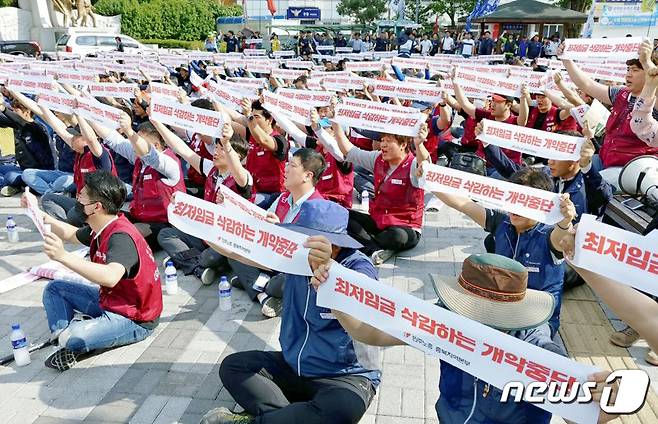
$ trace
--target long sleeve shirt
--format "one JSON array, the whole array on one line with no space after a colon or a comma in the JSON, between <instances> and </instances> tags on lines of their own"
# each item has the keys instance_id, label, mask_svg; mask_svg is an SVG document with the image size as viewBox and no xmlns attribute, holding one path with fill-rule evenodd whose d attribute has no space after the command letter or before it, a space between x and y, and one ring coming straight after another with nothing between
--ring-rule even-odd
<instances>
[{"instance_id":1,"label":"long sleeve shirt","mask_svg":"<svg viewBox=\"0 0 658 424\"><path fill-rule=\"evenodd\" d=\"M632 111L632 117L630 125L632 130L639 139L651 147L658 147L658 121L653 117L654 109L655 97L653 97L646 99L640 96L636 101Z\"/></svg>"}]
</instances>

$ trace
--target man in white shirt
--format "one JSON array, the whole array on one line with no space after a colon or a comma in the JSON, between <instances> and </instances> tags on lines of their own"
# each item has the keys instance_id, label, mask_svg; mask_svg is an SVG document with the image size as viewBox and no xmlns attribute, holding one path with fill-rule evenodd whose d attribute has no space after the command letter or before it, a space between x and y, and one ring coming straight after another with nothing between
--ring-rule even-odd
<instances>
[{"instance_id":1,"label":"man in white shirt","mask_svg":"<svg viewBox=\"0 0 658 424\"><path fill-rule=\"evenodd\" d=\"M421 53L424 57L429 55L433 45L432 42L427 34L424 34L422 40L420 44L421 49Z\"/></svg>"},{"instance_id":2,"label":"man in white shirt","mask_svg":"<svg viewBox=\"0 0 658 424\"><path fill-rule=\"evenodd\" d=\"M474 40L472 40L471 35L470 33L466 33L463 38L462 41L462 47L461 52L462 56L466 58L470 57L473 53L474 44Z\"/></svg>"},{"instance_id":3,"label":"man in white shirt","mask_svg":"<svg viewBox=\"0 0 658 424\"><path fill-rule=\"evenodd\" d=\"M451 35L450 31L446 31L442 40L442 53L445 54L452 54L454 49L454 40Z\"/></svg>"}]
</instances>

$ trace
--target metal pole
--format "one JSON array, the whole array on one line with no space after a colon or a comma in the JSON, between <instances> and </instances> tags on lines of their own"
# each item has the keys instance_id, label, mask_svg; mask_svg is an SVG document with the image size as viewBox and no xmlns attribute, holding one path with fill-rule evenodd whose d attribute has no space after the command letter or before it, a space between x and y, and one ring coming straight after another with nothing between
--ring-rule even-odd
<instances>
[{"instance_id":1,"label":"metal pole","mask_svg":"<svg viewBox=\"0 0 658 424\"><path fill-rule=\"evenodd\" d=\"M415 20L416 24L420 23L419 22L419 18L420 4L420 0L417 0L416 3Z\"/></svg>"}]
</instances>

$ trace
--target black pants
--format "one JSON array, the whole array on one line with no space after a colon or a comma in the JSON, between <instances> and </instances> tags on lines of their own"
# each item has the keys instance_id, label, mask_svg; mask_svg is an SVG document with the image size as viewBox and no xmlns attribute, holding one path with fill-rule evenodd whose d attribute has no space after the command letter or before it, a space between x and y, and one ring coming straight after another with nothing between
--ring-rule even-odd
<instances>
[{"instance_id":1,"label":"black pants","mask_svg":"<svg viewBox=\"0 0 658 424\"><path fill-rule=\"evenodd\" d=\"M371 255L374 251L383 249L387 250L400 251L411 249L417 245L420 239L420 234L412 228L404 226L391 226L383 230L378 229L375 222L370 215L353 210L349 211L348 233L365 247L361 249L366 255Z\"/></svg>"},{"instance_id":2,"label":"black pants","mask_svg":"<svg viewBox=\"0 0 658 424\"><path fill-rule=\"evenodd\" d=\"M268 296L283 299L283 290L285 282L285 276L286 275L274 272L267 272L253 266L244 264L236 260L229 258L228 263L237 277L243 288L247 293L251 300L255 301L259 292L253 289L253 284L257 279L261 273L267 274L271 277L266 286L264 291Z\"/></svg>"},{"instance_id":3,"label":"black pants","mask_svg":"<svg viewBox=\"0 0 658 424\"><path fill-rule=\"evenodd\" d=\"M160 250L160 246L157 239L160 231L165 228L171 227L168 223L148 223L136 221L134 217L129 214L125 214L126 218L131 222L132 222L143 237L154 253Z\"/></svg>"},{"instance_id":4,"label":"black pants","mask_svg":"<svg viewBox=\"0 0 658 424\"><path fill-rule=\"evenodd\" d=\"M229 355L222 361L219 372L222 383L237 402L248 413L256 416L256 423L279 423L283 424L298 423L310 424L321 423L357 423L366 411L375 393L375 388L371 381L365 377L349 375L331 378L310 378L300 377L285 361L281 352L246 351Z\"/></svg>"}]
</instances>

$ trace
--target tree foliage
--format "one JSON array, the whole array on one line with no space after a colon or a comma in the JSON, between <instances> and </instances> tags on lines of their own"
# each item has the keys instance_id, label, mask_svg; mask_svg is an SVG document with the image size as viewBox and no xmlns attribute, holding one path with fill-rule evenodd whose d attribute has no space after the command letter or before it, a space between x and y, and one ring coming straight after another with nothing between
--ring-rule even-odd
<instances>
[{"instance_id":1,"label":"tree foliage","mask_svg":"<svg viewBox=\"0 0 658 424\"><path fill-rule=\"evenodd\" d=\"M457 18L470 14L475 5L475 0L435 0L430 3L430 7L432 10L440 15L444 14L448 15L451 21L451 26L456 27Z\"/></svg>"},{"instance_id":2,"label":"tree foliage","mask_svg":"<svg viewBox=\"0 0 658 424\"><path fill-rule=\"evenodd\" d=\"M0 0L0 7L18 7L18 3L17 0Z\"/></svg>"},{"instance_id":3,"label":"tree foliage","mask_svg":"<svg viewBox=\"0 0 658 424\"><path fill-rule=\"evenodd\" d=\"M592 0L556 0L555 5L560 7L573 10L580 12L588 12L590 7L592 3ZM565 37L570 38L577 38L579 35L582 28L582 24L570 24L566 23L568 24L564 24L564 34L562 34L563 38Z\"/></svg>"},{"instance_id":4,"label":"tree foliage","mask_svg":"<svg viewBox=\"0 0 658 424\"><path fill-rule=\"evenodd\" d=\"M198 0L99 0L94 6L96 13L107 16L121 15L122 32L134 38L143 39L168 39L192 41L204 39L208 34L216 29L215 20L221 16L240 16L242 12L241 6L223 6L218 1Z\"/></svg>"},{"instance_id":5,"label":"tree foliage","mask_svg":"<svg viewBox=\"0 0 658 424\"><path fill-rule=\"evenodd\" d=\"M363 25L370 24L379 19L386 10L387 0L340 0L336 9L339 14L343 16L349 16L355 19L358 23Z\"/></svg>"}]
</instances>

